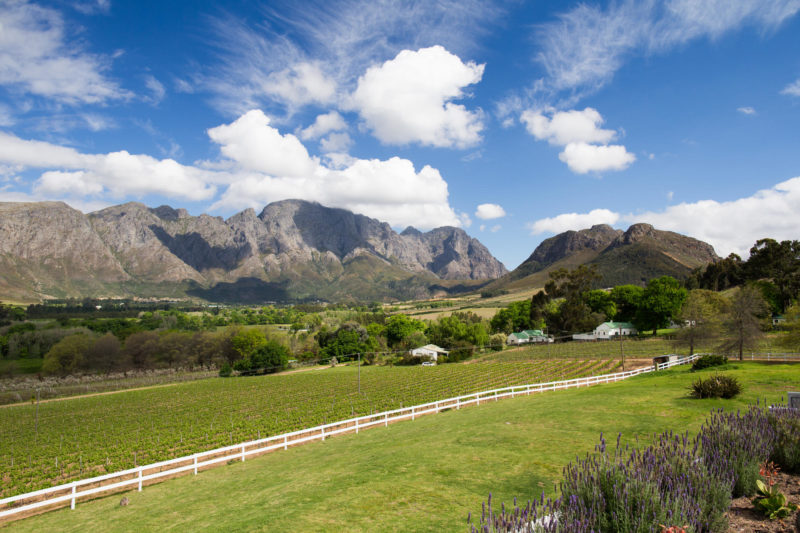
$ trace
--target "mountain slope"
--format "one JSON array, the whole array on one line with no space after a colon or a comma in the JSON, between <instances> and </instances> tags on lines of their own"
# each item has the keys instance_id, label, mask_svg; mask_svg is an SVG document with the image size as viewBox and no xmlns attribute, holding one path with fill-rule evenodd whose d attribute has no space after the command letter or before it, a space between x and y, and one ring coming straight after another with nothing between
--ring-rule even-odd
<instances>
[{"instance_id":1,"label":"mountain slope","mask_svg":"<svg viewBox=\"0 0 800 533\"><path fill-rule=\"evenodd\" d=\"M486 289L504 289L513 290L525 288L542 287L549 278L549 273L560 268L572 269L582 264L595 265L602 277L597 286L612 286L622 284L644 285L651 278L667 275L684 279L694 268L719 259L711 246L701 241L672 232L657 230L652 225L641 223L632 225L627 231L616 230L607 225L598 225L579 231L568 231L545 240L536 249L519 267L488 285Z\"/></svg>"},{"instance_id":2,"label":"mountain slope","mask_svg":"<svg viewBox=\"0 0 800 533\"><path fill-rule=\"evenodd\" d=\"M424 233L409 228L400 235L387 224L368 217L299 200L287 200L267 205L258 216L251 208L226 219L207 215L191 216L184 210L163 206L152 209L134 201L85 215L61 203L0 204L0 266L5 267L0 275L0 290L16 299L31 300L53 297L78 296L179 296L183 294L212 300L253 302L302 298L321 299L383 299L425 297L442 290L442 280L469 280L468 285L482 284L507 272L479 241L471 238L462 229L447 227Z\"/></svg>"}]
</instances>

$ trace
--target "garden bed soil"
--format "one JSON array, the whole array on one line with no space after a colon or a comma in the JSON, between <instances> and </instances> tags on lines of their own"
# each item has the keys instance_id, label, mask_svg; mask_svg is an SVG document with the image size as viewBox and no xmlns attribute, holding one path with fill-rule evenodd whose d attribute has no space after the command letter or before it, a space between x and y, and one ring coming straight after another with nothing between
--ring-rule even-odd
<instances>
[{"instance_id":1,"label":"garden bed soil","mask_svg":"<svg viewBox=\"0 0 800 533\"><path fill-rule=\"evenodd\" d=\"M728 514L729 524L728 533L793 533L800 532L800 511L796 511L785 520L770 520L755 510L751 497L740 497L732 501ZM800 475L790 475L779 472L777 484L790 502L800 505Z\"/></svg>"}]
</instances>

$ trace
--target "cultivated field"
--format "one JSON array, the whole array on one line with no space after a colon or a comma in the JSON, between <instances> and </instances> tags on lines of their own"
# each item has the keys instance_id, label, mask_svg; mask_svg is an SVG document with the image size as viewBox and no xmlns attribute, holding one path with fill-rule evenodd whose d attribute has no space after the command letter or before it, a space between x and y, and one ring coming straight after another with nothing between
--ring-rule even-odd
<instances>
[{"instance_id":1,"label":"cultivated field","mask_svg":"<svg viewBox=\"0 0 800 533\"><path fill-rule=\"evenodd\" d=\"M594 358L590 359L543 359L452 364L433 367L363 367L359 375L357 367L322 368L280 375L224 379L218 378L158 387L34 404L14 405L0 408L0 498L81 478L90 477L231 444L344 419L510 385L544 382L607 373L618 368L619 360Z\"/></svg>"},{"instance_id":2,"label":"cultivated field","mask_svg":"<svg viewBox=\"0 0 800 533\"><path fill-rule=\"evenodd\" d=\"M491 491L495 504L538 497L543 491L551 495L563 467L576 456L591 452L602 431L611 444L620 432L623 444L646 444L651 433L696 431L713 408L736 410L756 401L777 402L786 391L800 388L799 367L790 365L770 365L746 362L728 367L722 371L739 379L745 388L741 397L733 400L691 400L686 393L690 382L698 377L686 367L645 375L615 384L522 397L446 413L295 448L145 488L143 492L129 492L130 506L119 507L121 495L79 504L74 511L65 509L10 524L9 531L154 531L158 530L259 531L467 531L466 514L480 515L482 503Z\"/></svg>"}]
</instances>

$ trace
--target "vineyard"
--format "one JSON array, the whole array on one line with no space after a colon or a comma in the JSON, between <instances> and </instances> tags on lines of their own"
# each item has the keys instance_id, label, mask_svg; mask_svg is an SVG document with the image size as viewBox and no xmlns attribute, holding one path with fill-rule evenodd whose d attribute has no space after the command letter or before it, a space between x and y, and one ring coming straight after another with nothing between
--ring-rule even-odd
<instances>
[{"instance_id":1,"label":"vineyard","mask_svg":"<svg viewBox=\"0 0 800 533\"><path fill-rule=\"evenodd\" d=\"M355 367L320 369L281 375L231 379L212 379L114 394L0 408L0 498L54 485L231 444L344 419L499 387L557 380L607 373L617 368L620 362L610 359L561 359L525 361L490 362L432 367L364 367L360 371Z\"/></svg>"}]
</instances>

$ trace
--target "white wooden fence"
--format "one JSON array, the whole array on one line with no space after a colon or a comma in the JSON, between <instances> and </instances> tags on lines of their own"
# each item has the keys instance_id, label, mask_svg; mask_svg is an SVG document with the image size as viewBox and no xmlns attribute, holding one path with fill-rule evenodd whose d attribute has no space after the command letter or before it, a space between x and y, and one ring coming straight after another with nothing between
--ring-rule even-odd
<instances>
[{"instance_id":1,"label":"white wooden fence","mask_svg":"<svg viewBox=\"0 0 800 533\"><path fill-rule=\"evenodd\" d=\"M403 420L413 420L417 417L506 398L536 393L582 387L619 381L633 376L690 362L700 356L696 354L678 360L625 372L553 382L506 387L350 419L242 443L100 476L85 479L28 493L0 499L0 520L19 518L42 511L63 507L69 502L70 508L74 509L77 501L137 488L140 492L144 485L191 472L196 475L199 471L233 461L244 461L249 457L314 441L346 433L358 433L362 430L377 426L383 426Z\"/></svg>"}]
</instances>

